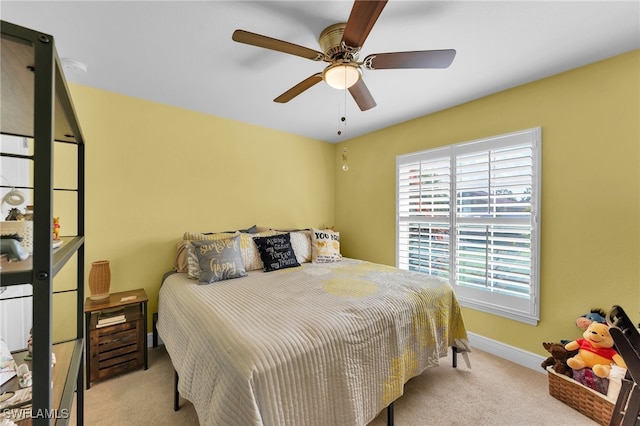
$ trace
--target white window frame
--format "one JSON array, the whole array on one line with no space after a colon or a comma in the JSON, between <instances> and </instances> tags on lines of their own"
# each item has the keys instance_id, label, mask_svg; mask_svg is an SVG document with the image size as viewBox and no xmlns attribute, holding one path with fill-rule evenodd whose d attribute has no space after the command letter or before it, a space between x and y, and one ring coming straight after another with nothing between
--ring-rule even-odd
<instances>
[{"instance_id":1,"label":"white window frame","mask_svg":"<svg viewBox=\"0 0 640 426\"><path fill-rule=\"evenodd\" d=\"M410 269L405 255L401 255L401 247L407 247L410 241L415 242L415 239L401 237L402 231L421 223L429 224L428 236L424 241L433 239L432 226L448 228L448 251L449 261L445 275L456 292L456 296L462 306L523 322L528 324L537 325L540 311L540 285L539 281L540 257L540 225L539 214L541 206L541 127L529 129L414 153L397 156L396 161L396 267L403 269ZM517 217L505 219L487 219L487 223L493 223L499 226L512 225L526 227L530 232L529 245L529 295L511 295L480 288L476 288L456 282L456 255L458 248L462 243L458 244L455 237L459 222L468 224L484 223L482 218L470 217L458 212L456 194L460 194L456 176L456 159L463 155L519 146L526 146L531 148L531 189L530 214L527 218ZM450 178L448 198L448 211L444 216L434 217L434 213L406 213L406 208L401 210L401 202L407 204L408 190L401 187L401 168L413 164L432 161L448 157ZM420 180L419 188L430 185L434 182L424 183ZM423 240L419 237L420 245Z\"/></svg>"}]
</instances>

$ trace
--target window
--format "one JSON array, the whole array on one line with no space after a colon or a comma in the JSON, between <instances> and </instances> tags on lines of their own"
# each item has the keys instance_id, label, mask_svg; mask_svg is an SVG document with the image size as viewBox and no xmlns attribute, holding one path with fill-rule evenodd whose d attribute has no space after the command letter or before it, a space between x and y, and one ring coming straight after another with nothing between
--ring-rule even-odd
<instances>
[{"instance_id":1,"label":"window","mask_svg":"<svg viewBox=\"0 0 640 426\"><path fill-rule=\"evenodd\" d=\"M517 132L397 157L396 167L397 187L397 266L402 269L422 272L447 279L454 288L461 305L535 325L539 319L539 232L541 128Z\"/></svg>"}]
</instances>

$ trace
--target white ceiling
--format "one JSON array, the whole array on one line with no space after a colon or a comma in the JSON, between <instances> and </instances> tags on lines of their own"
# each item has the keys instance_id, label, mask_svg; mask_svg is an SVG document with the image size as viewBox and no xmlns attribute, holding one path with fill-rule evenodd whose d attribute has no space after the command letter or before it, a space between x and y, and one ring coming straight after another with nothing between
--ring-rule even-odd
<instances>
[{"instance_id":1,"label":"white ceiling","mask_svg":"<svg viewBox=\"0 0 640 426\"><path fill-rule=\"evenodd\" d=\"M71 58L87 64L87 73L67 69L66 74L69 81L330 142L338 142L532 81L626 52L640 47L640 1L389 1L363 47L360 58L372 53L453 48L458 53L452 65L445 70L364 70L364 79L378 106L362 113L347 92L333 89L321 82L286 104L273 103L273 99L300 81L321 70L327 64L234 42L230 39L234 29L243 29L319 50L317 39L321 31L330 24L347 21L352 1L111 1L1 1L0 5L0 15L3 20L54 35L60 58ZM339 119L346 115L345 126Z\"/></svg>"}]
</instances>

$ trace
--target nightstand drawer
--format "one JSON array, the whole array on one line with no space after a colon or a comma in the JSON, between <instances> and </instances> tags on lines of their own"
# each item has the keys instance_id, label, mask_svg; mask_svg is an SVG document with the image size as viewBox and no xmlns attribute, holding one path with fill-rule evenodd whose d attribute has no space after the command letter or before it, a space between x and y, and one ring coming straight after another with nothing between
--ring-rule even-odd
<instances>
[{"instance_id":1,"label":"nightstand drawer","mask_svg":"<svg viewBox=\"0 0 640 426\"><path fill-rule=\"evenodd\" d=\"M120 348L133 345L134 346L133 350L137 350L138 340L137 325L135 321L130 323L119 324L98 329L94 332L97 336L97 342L98 346L97 350L100 354L107 353Z\"/></svg>"},{"instance_id":2,"label":"nightstand drawer","mask_svg":"<svg viewBox=\"0 0 640 426\"><path fill-rule=\"evenodd\" d=\"M90 367L90 380L94 381L105 378L140 367L144 364L143 347L142 319L130 322L123 323L91 330L89 342L91 358Z\"/></svg>"}]
</instances>

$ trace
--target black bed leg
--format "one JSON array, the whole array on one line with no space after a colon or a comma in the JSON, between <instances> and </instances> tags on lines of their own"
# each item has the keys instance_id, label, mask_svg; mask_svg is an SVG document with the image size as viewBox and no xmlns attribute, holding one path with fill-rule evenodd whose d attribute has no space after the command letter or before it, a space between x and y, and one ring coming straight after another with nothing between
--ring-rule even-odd
<instances>
[{"instance_id":1,"label":"black bed leg","mask_svg":"<svg viewBox=\"0 0 640 426\"><path fill-rule=\"evenodd\" d=\"M457 356L458 350L456 346L452 346L452 366L453 368L457 368Z\"/></svg>"},{"instance_id":2,"label":"black bed leg","mask_svg":"<svg viewBox=\"0 0 640 426\"><path fill-rule=\"evenodd\" d=\"M393 402L392 402L388 405L387 410L387 426L393 426L394 424L394 409Z\"/></svg>"},{"instance_id":3,"label":"black bed leg","mask_svg":"<svg viewBox=\"0 0 640 426\"><path fill-rule=\"evenodd\" d=\"M156 325L158 318L158 313L153 313L152 318L153 346L154 348L158 347L158 334L157 330Z\"/></svg>"},{"instance_id":4,"label":"black bed leg","mask_svg":"<svg viewBox=\"0 0 640 426\"><path fill-rule=\"evenodd\" d=\"M177 371L174 370L174 398L174 411L178 411L180 407L179 406L179 400L178 381L179 379Z\"/></svg>"}]
</instances>

